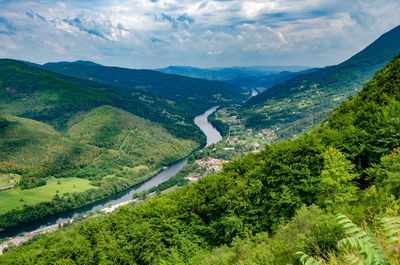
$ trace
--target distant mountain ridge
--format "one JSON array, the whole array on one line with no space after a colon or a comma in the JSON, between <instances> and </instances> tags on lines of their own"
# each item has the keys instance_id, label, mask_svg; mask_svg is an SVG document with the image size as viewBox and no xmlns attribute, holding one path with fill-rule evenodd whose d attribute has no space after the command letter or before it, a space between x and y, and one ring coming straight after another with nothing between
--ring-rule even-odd
<instances>
[{"instance_id":1,"label":"distant mountain ridge","mask_svg":"<svg viewBox=\"0 0 400 265\"><path fill-rule=\"evenodd\" d=\"M255 89L261 92L265 91L272 86L283 82L302 73L310 71L314 71L317 69L304 66L253 66L218 68L199 68L187 66L168 66L170 67L155 70L165 73L175 74L197 78L202 78L210 80L217 80L248 89Z\"/></svg>"},{"instance_id":2,"label":"distant mountain ridge","mask_svg":"<svg viewBox=\"0 0 400 265\"><path fill-rule=\"evenodd\" d=\"M307 73L311 73L316 71L321 68L311 68L302 71L296 72L292 72L286 71L275 73L268 74L264 76L250 76L252 75L241 77L237 77L237 78L225 81L225 82L242 87L254 89L261 93L273 86L282 83L295 77Z\"/></svg>"},{"instance_id":3,"label":"distant mountain ridge","mask_svg":"<svg viewBox=\"0 0 400 265\"><path fill-rule=\"evenodd\" d=\"M186 108L191 110L198 114L213 106L233 102L239 101L246 98L249 92L239 87L229 84L221 82L163 73L151 70L142 70L105 66L90 62L84 61L77 61L75 62L67 62L47 63L40 67L50 71L77 78L96 81L120 87L139 89L177 102L177 104L186 105Z\"/></svg>"},{"instance_id":4,"label":"distant mountain ridge","mask_svg":"<svg viewBox=\"0 0 400 265\"><path fill-rule=\"evenodd\" d=\"M153 69L165 73L182 75L197 78L202 78L211 80L215 80L224 81L231 80L236 78L240 78L252 76L264 76L270 74L282 72L286 71L289 72L296 72L305 70L311 68L306 66L244 66L242 67L238 66L232 67L204 68L200 68L188 66L169 66L169 67L158 69Z\"/></svg>"},{"instance_id":5,"label":"distant mountain ridge","mask_svg":"<svg viewBox=\"0 0 400 265\"><path fill-rule=\"evenodd\" d=\"M255 104L269 97L278 97L303 90L303 91L314 85L314 83L320 86L327 85L331 87L339 85L340 87L344 86L342 79L346 77L346 83L354 83L359 87L371 78L375 72L384 66L400 52L400 26L398 26L378 38L378 39L361 51L347 60L340 64L324 68L312 73L299 76L288 81L283 84L275 86L266 92L255 97L248 104ZM301 88L295 88L300 83ZM317 84L323 80L325 81L321 84ZM365 75L360 78L360 74L365 74ZM340 77L336 76L340 74Z\"/></svg>"},{"instance_id":6,"label":"distant mountain ridge","mask_svg":"<svg viewBox=\"0 0 400 265\"><path fill-rule=\"evenodd\" d=\"M327 116L330 111L350 96L354 96L368 80L372 78L376 71L380 69L396 56L400 51L400 25L383 35L367 47L341 64L324 68L311 73L302 74L283 83L274 86L262 93L252 98L244 105L239 114L247 120L246 127L259 128L274 127L279 128L280 138L295 137L301 133L307 131Z\"/></svg>"},{"instance_id":7,"label":"distant mountain ridge","mask_svg":"<svg viewBox=\"0 0 400 265\"><path fill-rule=\"evenodd\" d=\"M15 115L36 120L50 124L54 126L58 129L65 127L67 121L74 115L82 111L88 111L96 107L103 105L109 105L126 110L136 115L167 125L185 121L190 123L196 112L192 109L180 105L176 106L169 101L142 90L133 88L122 88L102 83L65 76L35 67L19 61L4 59L0 61L0 113Z\"/></svg>"}]
</instances>

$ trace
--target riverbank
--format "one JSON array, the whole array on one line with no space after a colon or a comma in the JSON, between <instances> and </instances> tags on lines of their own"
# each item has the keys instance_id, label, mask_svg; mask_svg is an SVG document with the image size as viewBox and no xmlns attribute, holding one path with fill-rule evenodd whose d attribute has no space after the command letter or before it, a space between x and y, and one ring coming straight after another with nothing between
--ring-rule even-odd
<instances>
[{"instance_id":1,"label":"riverbank","mask_svg":"<svg viewBox=\"0 0 400 265\"><path fill-rule=\"evenodd\" d=\"M149 190L168 180L179 172L187 163L187 157L171 165L167 169L163 170L153 177L127 190L101 200L94 202L89 205L42 219L43 220L24 226L18 231L14 231L15 235L23 233L25 234L22 236L12 236L13 238L6 240L13 244L14 240L21 243L27 241L35 235L43 233L48 228L52 231L50 228L67 222L71 222L76 216L84 214L90 211L94 212L98 210L105 212L111 212L119 207L133 202L132 198L134 194L142 191ZM195 123L203 132L207 138L207 144L201 148L204 148L222 139L222 137L218 131L209 123L207 119L209 115L216 111L217 107L213 107L201 115L198 115L195 119ZM24 241L20 241L24 238L29 238ZM1 246L6 242L5 240Z\"/></svg>"},{"instance_id":2,"label":"riverbank","mask_svg":"<svg viewBox=\"0 0 400 265\"><path fill-rule=\"evenodd\" d=\"M46 233L50 233L55 231L61 227L68 223L72 223L74 222L74 218L68 220L61 223L52 225L42 228L23 234L24 235L14 237L4 241L0 244L0 256L1 254L2 256L4 249L15 246L18 246L25 242L26 242L36 236L39 235ZM106 214L114 211L120 207L123 206L127 205L135 201L137 201L137 199L133 200L131 200L119 203L120 204L112 205L110 206L101 210L100 211ZM89 217L86 215L82 217Z\"/></svg>"}]
</instances>

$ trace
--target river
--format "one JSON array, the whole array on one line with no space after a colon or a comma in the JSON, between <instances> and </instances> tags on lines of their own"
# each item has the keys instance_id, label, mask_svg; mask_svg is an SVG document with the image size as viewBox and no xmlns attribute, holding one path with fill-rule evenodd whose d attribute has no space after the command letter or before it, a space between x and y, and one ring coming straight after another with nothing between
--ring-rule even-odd
<instances>
[{"instance_id":1,"label":"river","mask_svg":"<svg viewBox=\"0 0 400 265\"><path fill-rule=\"evenodd\" d=\"M113 205L119 204L126 201L132 200L133 194L149 189L162 183L178 173L187 163L188 161L187 157L173 164L150 179L125 191L109 197L105 199L97 201L85 206L58 214L43 218L33 222L19 226L8 231L0 232L0 239L11 237L21 234L27 233L36 230L45 228L53 225L62 223L75 217L80 214L84 214L89 211L101 210ZM206 147L221 140L222 138L221 134L208 122L208 116L217 110L218 106L216 106L206 111L204 114L195 117L194 122L203 132L207 137Z\"/></svg>"}]
</instances>

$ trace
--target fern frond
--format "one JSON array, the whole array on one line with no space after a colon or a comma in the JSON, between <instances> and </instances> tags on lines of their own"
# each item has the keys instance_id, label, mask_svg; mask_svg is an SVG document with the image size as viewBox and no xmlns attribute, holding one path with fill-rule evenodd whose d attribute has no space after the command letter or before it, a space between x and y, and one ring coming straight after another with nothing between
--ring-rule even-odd
<instances>
[{"instance_id":1,"label":"fern frond","mask_svg":"<svg viewBox=\"0 0 400 265\"><path fill-rule=\"evenodd\" d=\"M300 262L304 265L321 265L321 263L320 262L316 260L312 257L304 253L304 252L299 251L294 254L296 255L301 255L300 260Z\"/></svg>"},{"instance_id":2,"label":"fern frond","mask_svg":"<svg viewBox=\"0 0 400 265\"><path fill-rule=\"evenodd\" d=\"M391 244L397 243L398 246L400 242L400 217L386 217L380 219L383 229L384 235L387 239L386 243Z\"/></svg>"},{"instance_id":3,"label":"fern frond","mask_svg":"<svg viewBox=\"0 0 400 265\"><path fill-rule=\"evenodd\" d=\"M346 258L349 262L350 261L351 264L362 265L364 265L364 263L361 259L361 258L353 254L349 254Z\"/></svg>"},{"instance_id":4,"label":"fern frond","mask_svg":"<svg viewBox=\"0 0 400 265\"><path fill-rule=\"evenodd\" d=\"M367 233L352 222L347 216L343 215L337 215L338 223L341 224L345 231L345 233L349 235L349 237L343 239L338 242L338 249L349 249L357 251L363 258L363 262L366 264L378 264L382 265L384 264L388 264L388 262L384 257L383 252L381 248L374 240L371 234ZM350 259L356 263L357 261L355 257L359 258L353 254L351 254L346 258Z\"/></svg>"}]
</instances>

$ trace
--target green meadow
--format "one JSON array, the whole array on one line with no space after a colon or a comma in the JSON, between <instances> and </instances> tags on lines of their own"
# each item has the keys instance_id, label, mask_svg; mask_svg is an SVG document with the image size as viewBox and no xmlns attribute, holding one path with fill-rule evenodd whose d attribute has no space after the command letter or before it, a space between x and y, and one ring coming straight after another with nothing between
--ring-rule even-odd
<instances>
[{"instance_id":1,"label":"green meadow","mask_svg":"<svg viewBox=\"0 0 400 265\"><path fill-rule=\"evenodd\" d=\"M52 178L48 180L46 185L32 189L22 190L18 188L0 191L0 215L8 211L13 209L22 208L26 204L31 205L50 200L53 197L58 193L60 195L69 192L82 192L89 189L98 187L90 185L90 180L73 177L60 179Z\"/></svg>"},{"instance_id":2,"label":"green meadow","mask_svg":"<svg viewBox=\"0 0 400 265\"><path fill-rule=\"evenodd\" d=\"M16 174L0 174L0 189L8 186L12 185L14 184L10 181L13 179L17 184L18 180L19 182L20 176Z\"/></svg>"}]
</instances>

